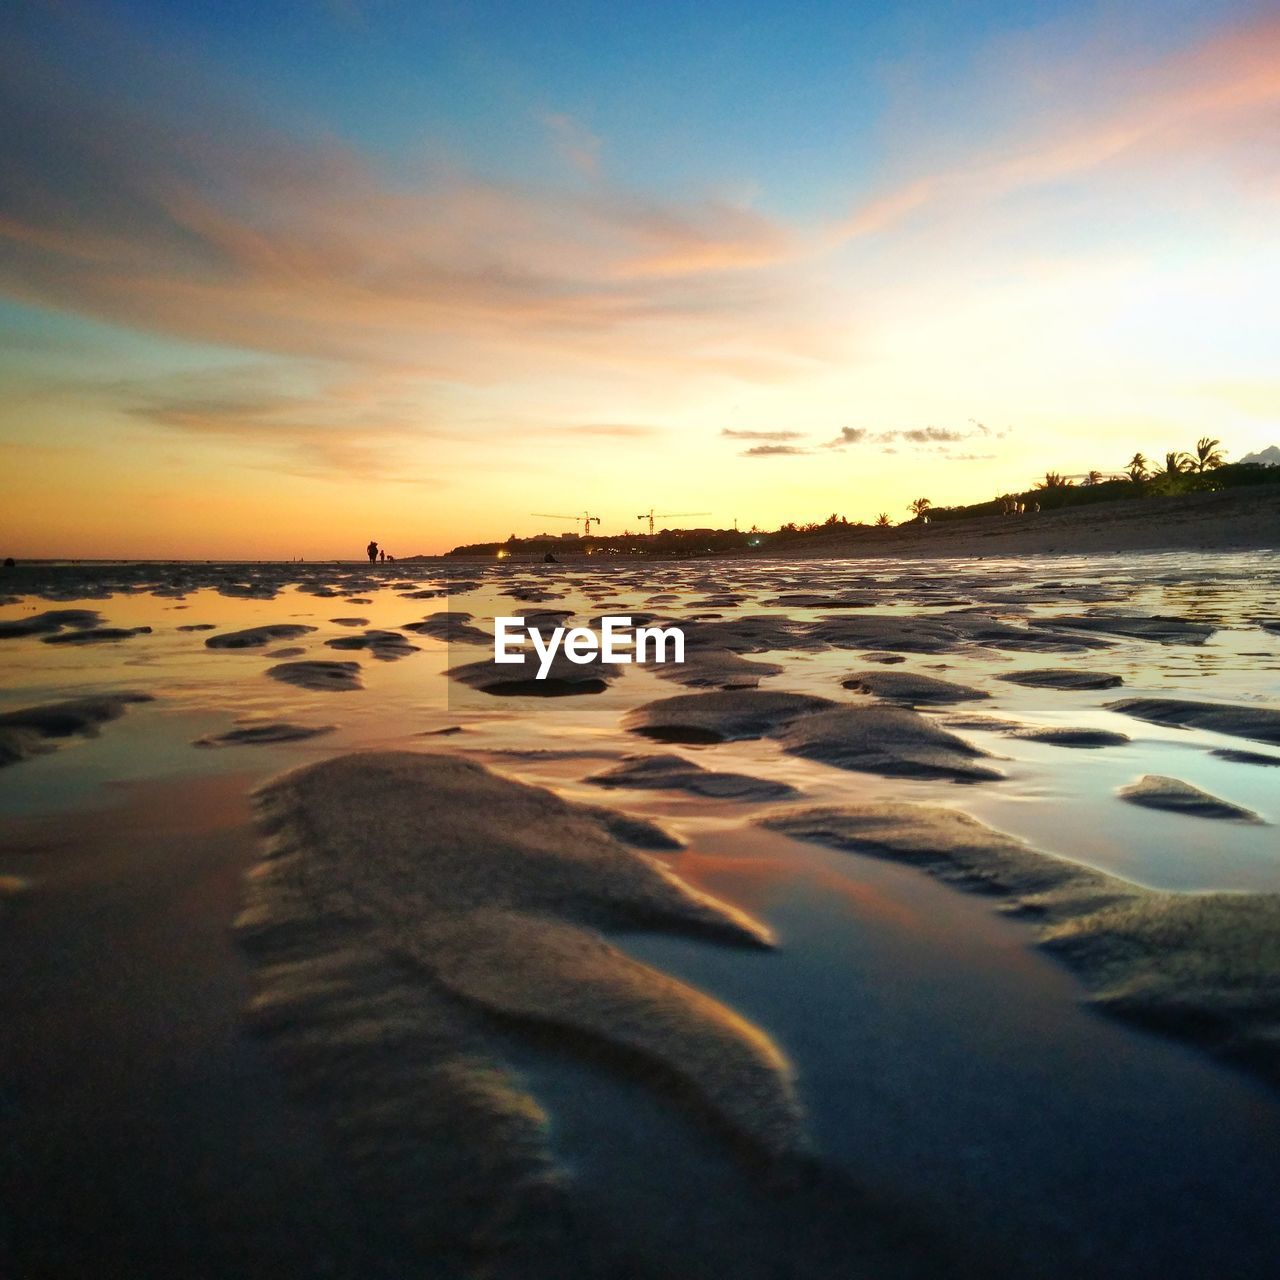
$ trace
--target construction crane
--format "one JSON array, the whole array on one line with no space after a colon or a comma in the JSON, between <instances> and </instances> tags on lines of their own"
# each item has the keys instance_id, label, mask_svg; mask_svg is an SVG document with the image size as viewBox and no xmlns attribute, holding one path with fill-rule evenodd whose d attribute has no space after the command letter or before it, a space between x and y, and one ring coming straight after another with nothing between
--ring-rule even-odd
<instances>
[{"instance_id":1,"label":"construction crane","mask_svg":"<svg viewBox=\"0 0 1280 1280\"><path fill-rule=\"evenodd\" d=\"M637 520L648 520L648 532L650 537L654 536L656 518L669 518L710 515L710 512L676 513L656 513L652 507L648 513L641 513L636 516Z\"/></svg>"},{"instance_id":2,"label":"construction crane","mask_svg":"<svg viewBox=\"0 0 1280 1280\"><path fill-rule=\"evenodd\" d=\"M591 523L600 524L600 518L589 513L589 511L585 511L580 515L566 515L550 513L530 513L533 515L542 518L570 521L574 523L581 521L583 525L583 537L590 537Z\"/></svg>"}]
</instances>

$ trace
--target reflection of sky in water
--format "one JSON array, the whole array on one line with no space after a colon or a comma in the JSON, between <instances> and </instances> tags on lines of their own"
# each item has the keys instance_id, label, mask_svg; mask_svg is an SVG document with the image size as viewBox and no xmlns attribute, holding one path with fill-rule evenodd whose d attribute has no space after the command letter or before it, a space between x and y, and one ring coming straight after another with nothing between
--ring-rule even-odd
<instances>
[{"instance_id":1,"label":"reflection of sky in water","mask_svg":"<svg viewBox=\"0 0 1280 1280\"><path fill-rule=\"evenodd\" d=\"M824 1154L856 1171L871 1169L884 1187L928 1204L936 1221L1003 1241L1014 1251L1042 1259L1046 1275L1072 1274L1073 1263L1044 1261L1046 1254L1066 1259L1097 1252L1111 1260L1106 1274L1181 1274L1188 1258L1214 1258L1230 1215L1247 1242L1271 1238L1271 1210L1254 1193L1280 1191L1280 1109L1261 1084L1214 1068L1185 1046L1139 1037L1107 1019L1073 1016L1080 992L1071 976L1025 945L1025 936L992 913L989 900L959 893L893 863L864 861L802 844L787 845L782 867L733 869L739 841L726 833L699 864L696 880L711 892L729 895L748 882L747 906L758 907L780 933L782 953L755 963L681 939L645 935L627 944L640 957L711 990L774 1033L802 1069L801 1088ZM1208 1186L1241 1188L1240 1169L1250 1170L1242 1199L1219 1203L1198 1221L1178 1222L1189 1169ZM771 847L753 839L747 854L768 860ZM714 865L717 844L728 864Z\"/></svg>"},{"instance_id":2,"label":"reflection of sky in water","mask_svg":"<svg viewBox=\"0 0 1280 1280\"><path fill-rule=\"evenodd\" d=\"M1274 558L1254 555L935 563L729 562L587 566L396 565L399 582L485 577L480 589L436 599L402 599L406 587L360 588L361 605L289 586L274 600L233 599L202 588L177 601L142 592L83 602L113 625L155 629L122 643L81 647L4 639L0 707L17 707L95 690L136 689L157 695L90 739L0 772L0 809L9 816L112 807L115 783L237 774L249 780L354 747L473 750L502 772L658 821L690 844L671 860L689 880L756 913L778 931L782 949L762 955L647 934L620 939L628 950L720 997L767 1029L793 1058L824 1156L956 1224L1046 1258L1060 1248L1066 1273L1093 1250L1124 1267L1207 1273L1228 1240L1252 1259L1275 1231L1273 1207L1280 1184L1280 1109L1261 1085L1194 1052L1079 1012L1080 987L983 899L958 893L907 868L800 844L750 825L757 806L654 791L600 790L582 781L622 753L677 751L705 766L786 780L818 803L884 798L954 805L1045 848L1157 886L1275 889L1280 883L1275 830L1148 811L1118 800L1114 789L1148 771L1178 777L1280 822L1274 796L1280 771L1216 759L1209 749L1226 745L1280 757L1277 748L1201 732L1162 728L1103 709L1115 697L1151 693L1280 706L1280 639L1252 621L1279 613ZM970 728L958 732L1000 757L1005 781L973 786L882 778L785 756L767 740L672 749L622 733L620 718L640 702L688 691L650 670L630 668L602 694L552 699L493 697L447 681L446 667L487 657L488 650L409 634L421 651L389 664L323 642L358 630L329 621L355 615L388 630L444 609L467 610L480 625L523 608L574 608L583 620L600 612L773 613L809 620L831 611L763 604L787 591L876 593L877 609L905 615L975 607L1010 622L1101 607L1206 620L1222 628L1203 646L1112 638L1112 647L1076 654L1008 652L965 643L953 653L913 655L885 670L920 672L989 690L992 698L947 709L1035 725L1093 726L1130 734L1128 746L1073 751ZM728 1273L739 1242L764 1227L769 1211L643 1087L528 1045L513 1052L556 1118L554 1142L601 1214L678 1243L698 1233L709 1274ZM872 665L855 650L748 654L786 667L761 685L853 700L838 678ZM307 659L358 660L365 689L348 694L309 692L265 677L274 649L299 646ZM330 736L275 746L196 749L191 741L245 719L338 725ZM1124 688L1070 693L1025 688L993 678L1013 669L1064 666L1120 673ZM212 650L180 624L213 622L219 631L289 621L317 627L305 637L242 651ZM679 1219L673 1205L706 1205L714 1196L717 1233ZM535 583L564 596L533 605L503 594L513 583ZM29 600L0 608L4 619L81 602ZM727 588L744 596L736 606L695 604ZM1185 1187L1195 1177L1198 1213L1184 1213Z\"/></svg>"}]
</instances>

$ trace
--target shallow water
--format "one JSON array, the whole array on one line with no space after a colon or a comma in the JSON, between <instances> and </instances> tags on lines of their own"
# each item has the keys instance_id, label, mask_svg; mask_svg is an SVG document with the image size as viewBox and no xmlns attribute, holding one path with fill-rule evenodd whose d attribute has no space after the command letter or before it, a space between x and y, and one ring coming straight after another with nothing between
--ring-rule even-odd
<instances>
[{"instance_id":1,"label":"shallow water","mask_svg":"<svg viewBox=\"0 0 1280 1280\"><path fill-rule=\"evenodd\" d=\"M284 1186L309 1169L318 1204L342 1200L341 1173L318 1175L305 1123L279 1098L276 1075L238 1028L246 972L229 938L236 876L254 856L245 796L255 783L292 766L360 747L463 751L508 775L656 821L687 844L669 860L691 882L759 916L779 933L780 950L759 956L651 934L624 939L630 952L709 991L763 1026L791 1056L824 1163L910 1206L978 1253L995 1244L1024 1275L1269 1275L1280 1247L1280 1099L1260 1083L1183 1047L1089 1013L1074 978L1034 948L1026 927L910 869L804 845L751 825L765 806L660 791L602 790L584 781L626 753L676 752L704 766L790 782L812 803L888 798L956 806L1045 850L1151 886L1184 891L1280 889L1276 828L1149 811L1120 800L1116 789L1147 773L1171 775L1280 823L1280 771L1211 755L1225 746L1280 759L1280 747L1194 730L1163 728L1104 708L1118 697L1156 695L1280 707L1280 636L1256 622L1280 614L1280 568L1270 553L1007 560L517 564L429 562L380 566L36 566L0 578L0 624L57 607L98 609L104 626L153 628L120 642L48 645L39 636L0 639L0 710L125 688L155 695L97 733L0 771L0 876L21 877L27 890L0 903L8 927L5 956L54 955L85 931L150 971L167 965L154 939L133 955L164 910L199 920L210 941L189 973L154 981L124 961L105 979L118 1003L115 1037L135 1045L159 1007L208 1024L209 1079L196 1074L162 1104L125 1086L102 1097L180 1144L205 1089L238 1115L250 1100ZM991 697L926 713L1121 731L1132 741L1091 751L1037 743L989 726L953 730L993 754L1004 779L970 786L849 772L782 753L771 740L663 747L622 731L621 717L640 703L693 690L634 666L599 694L554 698L494 697L447 680L446 668L487 657L486 648L404 633L421 651L389 663L324 642L372 628L393 630L441 609L465 610L485 629L496 615L536 609L734 618L765 614L808 627L828 617L961 619L972 609L1009 626L1105 610L1211 624L1213 633L1163 642L1088 631L1074 635L1107 647L1036 653L966 638L880 669L858 648L783 648L744 655L784 667L759 686L857 702L839 680L862 669L924 673L988 691ZM606 1068L519 1044L511 1050L555 1121L554 1140L592 1212L639 1253L684 1275L773 1274L788 1222L770 1222L769 1198L681 1108ZM66 1171L34 1131L67 1104L28 1079L73 1052L86 998L83 970L38 977L39 1001L10 993L10 1024L32 1028L3 1122L49 1197L65 1190ZM286 646L308 659L358 661L363 690L314 693L265 676ZM336 726L307 741L210 749L191 744L248 720ZM1011 669L1064 667L1116 673L1124 686L1078 693L1028 688L995 679ZM200 1217L196 1234L232 1238L245 1228L231 1150L209 1158L212 1197L228 1196L226 1214ZM208 635L281 621L315 626L315 632L255 649L207 649ZM154 1161L123 1161L101 1172L127 1201L165 1180ZM190 873L193 850L226 827L218 894ZM333 1255L372 1275L353 1239L368 1226L338 1215ZM857 608L771 601L800 592L859 598ZM186 831L172 820L173 798L197 796ZM126 1257L147 1232L142 1219L115 1246ZM86 1090L102 1089L101 1076L81 1063L72 1074Z\"/></svg>"}]
</instances>

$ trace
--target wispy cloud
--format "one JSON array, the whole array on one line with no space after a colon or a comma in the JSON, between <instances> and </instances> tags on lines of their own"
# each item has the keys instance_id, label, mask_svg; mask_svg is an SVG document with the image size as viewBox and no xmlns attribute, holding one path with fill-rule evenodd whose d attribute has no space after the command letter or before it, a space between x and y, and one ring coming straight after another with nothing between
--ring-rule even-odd
<instances>
[{"instance_id":1,"label":"wispy cloud","mask_svg":"<svg viewBox=\"0 0 1280 1280\"><path fill-rule=\"evenodd\" d=\"M738 440L747 440L781 442L803 439L804 433L792 430L759 430L723 428L720 433L723 437Z\"/></svg>"},{"instance_id":2,"label":"wispy cloud","mask_svg":"<svg viewBox=\"0 0 1280 1280\"><path fill-rule=\"evenodd\" d=\"M795 456L809 454L810 450L796 446L775 444L764 444L755 446L742 451L741 457L762 457Z\"/></svg>"},{"instance_id":3,"label":"wispy cloud","mask_svg":"<svg viewBox=\"0 0 1280 1280\"><path fill-rule=\"evenodd\" d=\"M1142 66L1118 66L1102 91L1063 100L1054 110L950 166L915 174L867 198L825 231L824 242L829 245L883 233L930 214L947 214L958 206L987 205L1021 190L1093 174L1123 157L1131 166L1155 159L1185 154L1238 138L1243 131L1267 135L1280 94L1280 19L1268 17L1241 23L1180 54Z\"/></svg>"},{"instance_id":4,"label":"wispy cloud","mask_svg":"<svg viewBox=\"0 0 1280 1280\"><path fill-rule=\"evenodd\" d=\"M176 336L286 355L414 368L442 380L487 383L558 365L667 370L760 381L801 376L834 356L835 345L798 273L822 251L914 219L1093 170L1118 157L1184 147L1265 116L1280 99L1280 22L1264 20L1116 81L1097 107L1074 103L948 168L916 173L870 196L845 217L794 227L722 197L658 197L607 182L600 171L601 141L576 118L558 111L542 116L552 144L589 183L563 188L497 182L437 167L410 182L393 178L350 147L292 137L227 112L174 103L172 89L151 85L147 111L61 71L17 39L0 52L1 167L8 179L0 196L0 287L17 297ZM148 78L141 60L116 71L132 85Z\"/></svg>"},{"instance_id":5,"label":"wispy cloud","mask_svg":"<svg viewBox=\"0 0 1280 1280\"><path fill-rule=\"evenodd\" d=\"M388 176L364 156L333 141L307 141L211 110L197 125L163 97L146 114L60 74L34 50L17 44L0 53L0 106L8 125L0 142L0 167L8 177L0 197L0 288L14 296L178 337L291 356L414 368L444 380L486 383L559 363L634 368L663 367L750 378L776 376L807 351L813 327L780 323L788 285L756 269L781 261L786 233L761 214L718 198L656 198L597 180L584 190L506 184L439 168L410 183ZM551 118L558 139L571 138L584 165L593 150L567 117ZM742 344L742 323L754 315L772 332L764 351Z\"/></svg>"},{"instance_id":6,"label":"wispy cloud","mask_svg":"<svg viewBox=\"0 0 1280 1280\"><path fill-rule=\"evenodd\" d=\"M275 472L315 478L365 482L438 483L422 464L420 450L425 441L445 439L449 436L408 405L398 405L360 384L329 385L311 394L272 390L271 379L249 366L212 373L98 385L97 399L117 403L127 419L214 446L230 446L246 466L268 466Z\"/></svg>"},{"instance_id":7,"label":"wispy cloud","mask_svg":"<svg viewBox=\"0 0 1280 1280\"><path fill-rule=\"evenodd\" d=\"M884 433L884 439L900 439L909 443L921 444L930 443L955 443L968 438L972 433L956 430L933 427L927 427Z\"/></svg>"},{"instance_id":8,"label":"wispy cloud","mask_svg":"<svg viewBox=\"0 0 1280 1280\"><path fill-rule=\"evenodd\" d=\"M942 456L961 457L956 454L948 454L946 446L968 441L1004 438L1011 429L1005 428L995 431L975 419L971 419L965 428L946 428L933 426L879 430L874 431L867 428L843 427L835 437L824 442L823 447L831 449L842 449L849 446L864 445L880 446L882 452L890 453L897 452L895 445L899 443L916 446L930 445L943 447L940 452Z\"/></svg>"}]
</instances>

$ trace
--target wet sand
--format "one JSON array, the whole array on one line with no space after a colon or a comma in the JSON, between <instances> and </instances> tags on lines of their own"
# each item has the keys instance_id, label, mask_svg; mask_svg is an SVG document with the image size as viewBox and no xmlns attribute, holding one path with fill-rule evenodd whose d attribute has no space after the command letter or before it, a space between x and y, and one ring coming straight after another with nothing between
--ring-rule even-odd
<instances>
[{"instance_id":1,"label":"wet sand","mask_svg":"<svg viewBox=\"0 0 1280 1280\"><path fill-rule=\"evenodd\" d=\"M706 997L769 1037L792 1071L812 1154L797 1163L754 1156L667 1076L599 1043L507 1015L484 1023L486 1044L549 1119L548 1150L572 1229L543 1260L550 1274L802 1277L825 1275L1269 1276L1280 1245L1280 1097L1259 1077L1178 1040L1091 1012L1079 979L1036 946L1036 928L913 868L797 840L758 825L767 812L854 803L945 804L1061 857L1154 889L1275 892L1280 879L1273 827L1133 807L1121 789L1146 775L1174 778L1277 822L1271 769L1214 752L1278 755L1265 740L1146 720L1109 704L1157 697L1265 710L1280 703L1280 640L1256 619L1274 616L1275 570L1260 558L1177 560L834 565L596 566L504 570L424 566L379 578L357 567L224 569L224 592L198 566L182 587L157 571L128 593L109 574L96 598L86 570L51 587L113 628L153 628L102 644L46 645L39 634L0 640L9 663L0 712L129 689L155 698L0 771L0 873L18 886L0 899L6 971L3 1134L8 1160L1 1260L14 1275L457 1275L469 1262L408 1232L395 1196L374 1192L336 1125L331 1103L358 1097L360 1076L336 1071L318 1094L246 1015L263 981L258 959L233 937L247 874L265 855L250 794L280 774L359 750L444 752L589 808L663 829L678 847L640 850L689 885L766 926L778 939L771 950L625 928L604 935L624 956ZM985 751L1000 777L964 784L791 755L774 735L659 746L626 729L628 715L679 690L654 670L630 669L601 692L556 698L496 697L443 674L485 656L472 637L451 643L406 627L433 607L406 597L428 590L484 622L530 595L588 618L613 607L702 620L707 648L761 660L759 688L898 710L902 704L842 686L876 652L904 657L888 670L980 689L991 696L911 712ZM206 637L269 624L316 626L296 638L308 660L325 660L354 607L371 630L406 629L421 649L391 663L357 651L363 689L290 686L268 676L273 645L220 651ZM627 787L623 757L668 755L736 781L727 797L663 785ZM1124 734L1119 744L1079 751L1017 735L1051 725ZM1047 669L1094 670L1123 681L1067 690L996 678ZM198 741L279 724L334 727L317 738L252 732L209 751ZM384 1167L415 1155L402 1126L391 1128ZM31 597L0 609L1 622L64 603ZM857 593L871 603L838 615L820 601ZM534 1274L510 1253L489 1261L498 1274ZM809 591L813 606L767 602Z\"/></svg>"}]
</instances>

